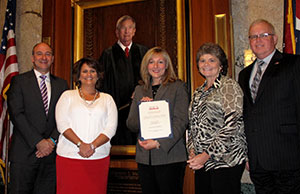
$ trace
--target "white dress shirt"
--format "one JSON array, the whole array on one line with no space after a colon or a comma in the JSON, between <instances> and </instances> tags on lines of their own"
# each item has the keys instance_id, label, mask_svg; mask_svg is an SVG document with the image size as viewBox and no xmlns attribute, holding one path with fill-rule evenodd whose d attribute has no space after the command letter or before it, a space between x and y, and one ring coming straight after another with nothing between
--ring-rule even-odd
<instances>
[{"instance_id":1,"label":"white dress shirt","mask_svg":"<svg viewBox=\"0 0 300 194\"><path fill-rule=\"evenodd\" d=\"M48 107L49 107L51 96L51 85L50 78L50 74L49 72L45 74L46 76L45 82L46 84L47 89L48 101ZM43 79L39 77L42 75L44 74L42 74L38 71L34 69L34 72L38 81L39 88L42 80Z\"/></svg>"},{"instance_id":2,"label":"white dress shirt","mask_svg":"<svg viewBox=\"0 0 300 194\"><path fill-rule=\"evenodd\" d=\"M118 42L117 42L124 52L125 52L126 46L123 45L119 39ZM129 49L129 51L132 45L132 42L127 46Z\"/></svg>"}]
</instances>

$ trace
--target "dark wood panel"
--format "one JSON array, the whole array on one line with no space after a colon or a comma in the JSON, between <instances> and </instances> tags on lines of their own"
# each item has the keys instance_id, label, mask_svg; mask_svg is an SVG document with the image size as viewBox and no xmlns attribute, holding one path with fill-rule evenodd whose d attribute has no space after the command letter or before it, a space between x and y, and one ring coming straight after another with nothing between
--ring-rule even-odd
<instances>
[{"instance_id":1,"label":"dark wood panel","mask_svg":"<svg viewBox=\"0 0 300 194\"><path fill-rule=\"evenodd\" d=\"M56 0L55 7L55 29L54 27L55 32L54 39L55 59L54 70L54 74L59 76L69 81L70 81L71 73L71 59L72 31L72 18L71 1L69 0Z\"/></svg>"},{"instance_id":2,"label":"dark wood panel","mask_svg":"<svg viewBox=\"0 0 300 194\"><path fill-rule=\"evenodd\" d=\"M71 59L71 35L72 31L71 0L43 0L43 19L42 34L43 40L48 40L52 47L54 51L54 63L52 67L51 72L55 75L65 79L70 83Z\"/></svg>"},{"instance_id":3,"label":"dark wood panel","mask_svg":"<svg viewBox=\"0 0 300 194\"><path fill-rule=\"evenodd\" d=\"M196 55L197 51L202 44L206 42L214 42L214 34L213 21L212 4L211 0L200 0L202 1L195 0L191 0L191 29L192 37L191 35L192 41L192 50L191 48L192 56L191 62L193 65L192 69L191 67L192 73L192 79L194 80L191 80L192 86L192 90L194 90L204 82L204 78L198 73L198 70L196 64Z\"/></svg>"},{"instance_id":4,"label":"dark wood panel","mask_svg":"<svg viewBox=\"0 0 300 194\"><path fill-rule=\"evenodd\" d=\"M54 42L54 38L52 38L54 34L54 23L55 17L51 17L55 15L55 0L44 0L43 3L43 8L42 27L42 37L44 38L43 41L48 43L51 46L53 46Z\"/></svg>"}]
</instances>

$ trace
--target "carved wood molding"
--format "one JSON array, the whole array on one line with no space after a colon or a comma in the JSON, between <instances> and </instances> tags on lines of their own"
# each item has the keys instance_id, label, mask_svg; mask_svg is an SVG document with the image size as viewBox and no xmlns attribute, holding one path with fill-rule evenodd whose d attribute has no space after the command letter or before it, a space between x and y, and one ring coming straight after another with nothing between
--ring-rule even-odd
<instances>
[{"instance_id":1,"label":"carved wood molding","mask_svg":"<svg viewBox=\"0 0 300 194\"><path fill-rule=\"evenodd\" d=\"M84 16L85 26L85 51L86 53L84 54L88 57L93 57L94 55L94 45L93 43L94 29L95 31L94 26L96 26L92 23L94 23L93 19L94 13L94 9L87 9L85 12Z\"/></svg>"},{"instance_id":2,"label":"carved wood molding","mask_svg":"<svg viewBox=\"0 0 300 194\"><path fill-rule=\"evenodd\" d=\"M160 12L159 15L159 22L160 26L159 31L160 35L159 38L160 36L160 41L161 47L166 48L166 15L165 0L160 0L159 4L159 8Z\"/></svg>"}]
</instances>

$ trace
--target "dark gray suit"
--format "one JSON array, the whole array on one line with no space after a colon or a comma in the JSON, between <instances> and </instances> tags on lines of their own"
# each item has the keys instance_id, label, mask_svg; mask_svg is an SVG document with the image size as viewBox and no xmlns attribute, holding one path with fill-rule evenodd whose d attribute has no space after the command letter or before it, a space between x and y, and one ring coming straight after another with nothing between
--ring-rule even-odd
<instances>
[{"instance_id":1,"label":"dark gray suit","mask_svg":"<svg viewBox=\"0 0 300 194\"><path fill-rule=\"evenodd\" d=\"M258 167L268 172L280 172L289 170L293 171L300 168L300 56L284 54L276 51L263 75L262 79L259 86L255 103L253 103L250 92L249 81L252 69L253 69L255 62L241 71L239 75L239 83L244 92L244 115L245 131L248 144L249 155L250 173L256 171Z\"/></svg>"},{"instance_id":2,"label":"dark gray suit","mask_svg":"<svg viewBox=\"0 0 300 194\"><path fill-rule=\"evenodd\" d=\"M173 83L169 83L165 85L161 85L156 94L154 100L166 100L169 102L171 125L174 137L158 140L160 144L160 148L149 151L144 149L137 143L136 148L136 160L139 165L140 176L144 176L144 180L141 180L143 191L143 193L151 193L151 188L154 194L155 184L159 183L160 191L164 191L167 193L181 193L184 174L184 169L187 158L187 156L184 137L188 122L188 109L189 103L187 90L184 83L180 81L177 81ZM140 132L138 108L138 105L142 97L148 97L153 98L151 87L144 91L144 86L137 86L135 90L133 101L131 105L127 123L128 128L134 132ZM142 173L140 167L143 166L149 169L147 173ZM155 177L156 183L151 182L154 176ZM153 172L157 172L152 175L148 175ZM143 186L143 182L146 187Z\"/></svg>"},{"instance_id":3,"label":"dark gray suit","mask_svg":"<svg viewBox=\"0 0 300 194\"><path fill-rule=\"evenodd\" d=\"M55 115L55 105L60 96L68 87L67 82L64 80L52 75L50 76L51 90L51 97L48 115L46 115L43 105L39 85L34 71L33 70L19 75L12 78L11 85L8 91L8 108L11 120L14 126L14 129L12 137L12 141L9 153L9 158L13 166L15 164L23 164L25 169L28 166L36 166L36 170L41 165L53 165L55 168L55 158L56 154L54 150L50 155L40 159L36 157L35 153L37 150L35 145L43 139L47 139L51 137L57 141L59 134L56 128ZM14 185L14 177L15 175L19 176L17 171L12 170L12 184L11 186L13 194L18 185ZM35 175L28 174L24 179L24 182L29 181L40 175L37 171ZM47 191L47 188L43 188L46 190L39 190L45 192L49 193L52 191ZM48 184L53 184L52 182Z\"/></svg>"}]
</instances>

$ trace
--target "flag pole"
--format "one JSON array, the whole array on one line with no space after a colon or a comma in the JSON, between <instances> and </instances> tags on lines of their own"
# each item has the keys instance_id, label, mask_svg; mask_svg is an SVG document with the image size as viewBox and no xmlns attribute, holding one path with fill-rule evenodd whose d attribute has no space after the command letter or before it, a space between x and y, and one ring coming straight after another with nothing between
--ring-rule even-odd
<instances>
[{"instance_id":1,"label":"flag pole","mask_svg":"<svg viewBox=\"0 0 300 194\"><path fill-rule=\"evenodd\" d=\"M9 163L8 152L9 148L10 134L10 122L9 115L6 117L8 118L7 121L7 126L6 141L6 145L5 160L5 194L8 194L8 183L9 177L8 179L9 169Z\"/></svg>"}]
</instances>

